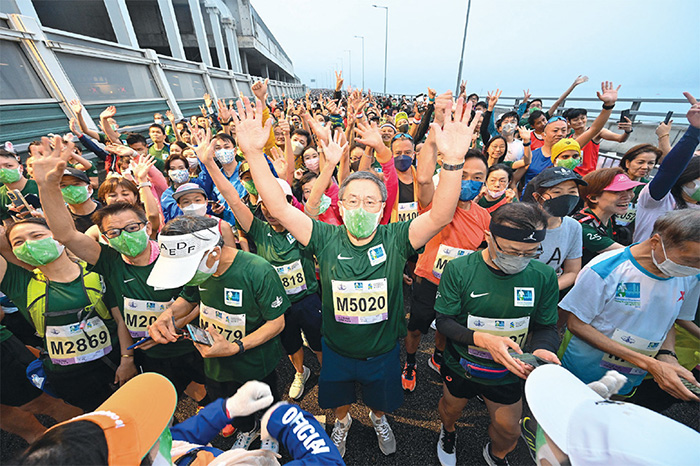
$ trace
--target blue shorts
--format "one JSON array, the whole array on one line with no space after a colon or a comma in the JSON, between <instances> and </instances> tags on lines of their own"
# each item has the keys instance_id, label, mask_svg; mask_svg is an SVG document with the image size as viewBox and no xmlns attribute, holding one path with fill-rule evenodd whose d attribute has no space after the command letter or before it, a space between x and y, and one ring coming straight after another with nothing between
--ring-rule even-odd
<instances>
[{"instance_id":1,"label":"blue shorts","mask_svg":"<svg viewBox=\"0 0 700 466\"><path fill-rule=\"evenodd\" d=\"M401 383L401 368L398 342L393 350L381 355L364 360L348 358L332 351L322 339L323 363L318 384L319 388L318 402L320 407L324 409L331 409L352 404L357 401L355 387L356 382L361 385L363 402L374 411L392 412L401 406L403 402L404 395Z\"/></svg>"}]
</instances>

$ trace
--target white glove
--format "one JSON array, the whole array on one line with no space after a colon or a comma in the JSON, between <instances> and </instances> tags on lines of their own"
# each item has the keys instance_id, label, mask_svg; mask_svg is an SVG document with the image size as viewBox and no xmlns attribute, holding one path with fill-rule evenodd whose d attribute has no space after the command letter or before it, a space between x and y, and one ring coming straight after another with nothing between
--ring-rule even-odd
<instances>
[{"instance_id":1,"label":"white glove","mask_svg":"<svg viewBox=\"0 0 700 466\"><path fill-rule=\"evenodd\" d=\"M257 381L249 381L242 386L234 395L226 400L226 408L229 418L247 416L270 406L274 400L270 388L267 384Z\"/></svg>"}]
</instances>

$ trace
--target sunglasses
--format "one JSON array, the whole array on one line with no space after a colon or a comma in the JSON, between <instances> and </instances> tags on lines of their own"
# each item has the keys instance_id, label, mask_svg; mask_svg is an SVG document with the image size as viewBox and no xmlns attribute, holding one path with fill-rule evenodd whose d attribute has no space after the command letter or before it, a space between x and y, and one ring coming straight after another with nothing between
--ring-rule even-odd
<instances>
[{"instance_id":1,"label":"sunglasses","mask_svg":"<svg viewBox=\"0 0 700 466\"><path fill-rule=\"evenodd\" d=\"M554 123L552 122L562 121L566 122L567 121L564 117L560 116L553 116L555 117L551 117L547 122L547 124Z\"/></svg>"},{"instance_id":2,"label":"sunglasses","mask_svg":"<svg viewBox=\"0 0 700 466\"><path fill-rule=\"evenodd\" d=\"M398 133L392 138L392 142L398 139L407 139L411 141L413 141L413 137L409 134L405 133Z\"/></svg>"}]
</instances>

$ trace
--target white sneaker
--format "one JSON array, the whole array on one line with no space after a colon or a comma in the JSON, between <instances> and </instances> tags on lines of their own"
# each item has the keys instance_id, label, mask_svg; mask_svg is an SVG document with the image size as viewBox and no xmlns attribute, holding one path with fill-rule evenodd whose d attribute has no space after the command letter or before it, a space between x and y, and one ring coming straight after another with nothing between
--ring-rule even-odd
<instances>
[{"instance_id":1,"label":"white sneaker","mask_svg":"<svg viewBox=\"0 0 700 466\"><path fill-rule=\"evenodd\" d=\"M370 418L373 424L378 440L379 447L383 454L387 456L396 452L396 441L393 432L384 415L380 418L376 418L373 412L370 411Z\"/></svg>"},{"instance_id":2,"label":"white sneaker","mask_svg":"<svg viewBox=\"0 0 700 466\"><path fill-rule=\"evenodd\" d=\"M232 446L230 450L239 449L243 449L248 450L253 441L260 435L260 431L257 428L250 432L245 432L239 431L236 440Z\"/></svg>"},{"instance_id":3,"label":"white sneaker","mask_svg":"<svg viewBox=\"0 0 700 466\"><path fill-rule=\"evenodd\" d=\"M279 453L279 443L277 440L270 438L271 439L262 440L261 443L261 449L263 450L267 450L271 451L276 454Z\"/></svg>"},{"instance_id":4,"label":"white sneaker","mask_svg":"<svg viewBox=\"0 0 700 466\"><path fill-rule=\"evenodd\" d=\"M331 434L331 439L337 448L341 456L343 458L346 450L346 443L347 435L351 426L352 422L352 418L348 414L346 417L348 423L343 423L337 419Z\"/></svg>"},{"instance_id":5,"label":"white sneaker","mask_svg":"<svg viewBox=\"0 0 700 466\"><path fill-rule=\"evenodd\" d=\"M304 392L306 381L310 378L311 373L310 369L303 365L303 372L301 373L296 372L288 393L289 397L295 400L300 398Z\"/></svg>"},{"instance_id":6,"label":"white sneaker","mask_svg":"<svg viewBox=\"0 0 700 466\"><path fill-rule=\"evenodd\" d=\"M430 326L433 330L437 330L436 327L436 321L435 319L431 322Z\"/></svg>"},{"instance_id":7,"label":"white sneaker","mask_svg":"<svg viewBox=\"0 0 700 466\"><path fill-rule=\"evenodd\" d=\"M437 444L437 455L441 466L456 466L456 432L449 432L445 431L444 426L441 425L440 435Z\"/></svg>"}]
</instances>

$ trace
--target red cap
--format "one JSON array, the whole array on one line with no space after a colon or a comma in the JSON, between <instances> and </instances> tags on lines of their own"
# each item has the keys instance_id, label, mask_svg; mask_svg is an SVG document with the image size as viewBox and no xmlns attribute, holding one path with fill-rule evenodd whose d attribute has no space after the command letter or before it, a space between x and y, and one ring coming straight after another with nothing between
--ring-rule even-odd
<instances>
[{"instance_id":1,"label":"red cap","mask_svg":"<svg viewBox=\"0 0 700 466\"><path fill-rule=\"evenodd\" d=\"M615 176L613 180L603 191L610 191L615 192L626 191L640 185L645 184L637 181L632 181L626 174L620 173Z\"/></svg>"}]
</instances>

